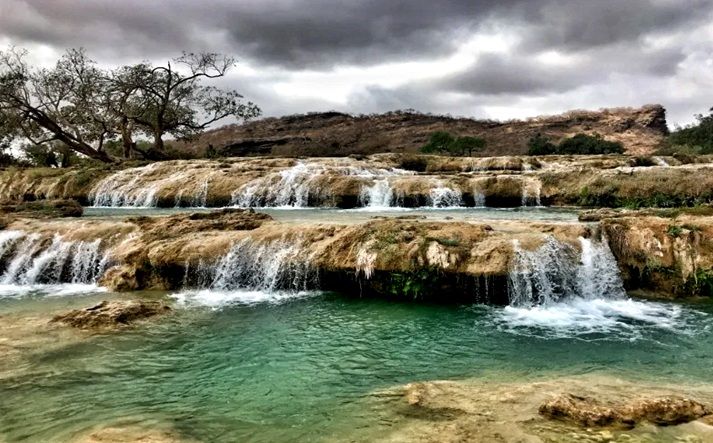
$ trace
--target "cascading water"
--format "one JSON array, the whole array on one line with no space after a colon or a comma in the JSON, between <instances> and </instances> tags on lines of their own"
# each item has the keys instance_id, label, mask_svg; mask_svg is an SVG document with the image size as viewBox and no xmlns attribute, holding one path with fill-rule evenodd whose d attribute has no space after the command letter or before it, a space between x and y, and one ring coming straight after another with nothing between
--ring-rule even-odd
<instances>
[{"instance_id":1,"label":"cascading water","mask_svg":"<svg viewBox=\"0 0 713 443\"><path fill-rule=\"evenodd\" d=\"M664 159L658 156L655 156L651 159L659 166L666 167L670 167L670 164Z\"/></svg>"},{"instance_id":2,"label":"cascading water","mask_svg":"<svg viewBox=\"0 0 713 443\"><path fill-rule=\"evenodd\" d=\"M208 180L205 180L197 190L193 197L191 201L191 207L197 207L204 208L207 206L207 202L209 182Z\"/></svg>"},{"instance_id":3,"label":"cascading water","mask_svg":"<svg viewBox=\"0 0 713 443\"><path fill-rule=\"evenodd\" d=\"M501 311L499 321L502 327L521 333L538 335L543 328L548 336L593 335L596 340L602 333L616 334L634 339L640 338L642 331L649 327L668 329L677 327L681 311L679 307L650 302L637 301L627 298L616 262L606 240L596 241L580 237L581 253L572 246L550 238L540 247L531 251L524 250L515 242L515 258L509 277L508 292L510 304Z\"/></svg>"},{"instance_id":4,"label":"cascading water","mask_svg":"<svg viewBox=\"0 0 713 443\"><path fill-rule=\"evenodd\" d=\"M514 263L509 276L508 293L511 306L523 306L550 305L564 300L576 298L589 299L601 298L610 299L617 299L624 296L623 284L618 272L617 264L606 241L594 242L590 239L580 238L581 250L579 255L574 247L558 241L549 236L543 245L532 251L523 250L518 242L514 242Z\"/></svg>"},{"instance_id":5,"label":"cascading water","mask_svg":"<svg viewBox=\"0 0 713 443\"><path fill-rule=\"evenodd\" d=\"M233 302L248 302L271 301L294 297L310 289L317 287L317 273L300 241L284 239L260 243L247 238L234 245L226 255L216 263L209 264L202 262L187 267L184 285L189 286L206 288L195 291L186 291L173 295L182 303L195 303L215 306Z\"/></svg>"},{"instance_id":6,"label":"cascading water","mask_svg":"<svg viewBox=\"0 0 713 443\"><path fill-rule=\"evenodd\" d=\"M148 187L143 183L144 179L154 173L159 165L159 163L154 163L146 166L119 171L100 181L92 190L89 195L89 199L92 205L96 207L150 207L155 206L155 202L156 194L159 189L159 183L152 182Z\"/></svg>"},{"instance_id":7,"label":"cascading water","mask_svg":"<svg viewBox=\"0 0 713 443\"><path fill-rule=\"evenodd\" d=\"M438 182L436 187L432 188L429 195L431 206L435 208L452 207L458 207L463 206L462 192L460 191L446 186L442 183Z\"/></svg>"},{"instance_id":8,"label":"cascading water","mask_svg":"<svg viewBox=\"0 0 713 443\"><path fill-rule=\"evenodd\" d=\"M539 179L531 177L523 177L522 188L521 206L541 206L541 189L542 185Z\"/></svg>"},{"instance_id":9,"label":"cascading water","mask_svg":"<svg viewBox=\"0 0 713 443\"><path fill-rule=\"evenodd\" d=\"M375 180L374 186L378 185L383 188L374 189L373 200L369 199L368 205L373 206L372 202L379 204L384 203L388 193L379 182L389 176L413 174L408 171L397 169L372 168L338 165L326 165L300 162L290 168L254 180L244 185L232 193L231 205L241 207L288 207L298 208L307 207L313 202L321 203L331 198L331 192L328 186L322 186L326 176L347 176ZM362 201L366 200L370 196L363 196Z\"/></svg>"},{"instance_id":10,"label":"cascading water","mask_svg":"<svg viewBox=\"0 0 713 443\"><path fill-rule=\"evenodd\" d=\"M106 267L108 259L106 254L101 248L101 240L97 239L91 242L77 241L66 241L56 234L50 243L36 234L27 235L21 231L5 231L0 238L0 261L3 266L0 278L0 284L4 286L14 286L28 288L38 285L67 283L88 285L96 283L103 273Z\"/></svg>"},{"instance_id":11,"label":"cascading water","mask_svg":"<svg viewBox=\"0 0 713 443\"><path fill-rule=\"evenodd\" d=\"M475 182L473 189L473 193L474 207L486 207L486 199L481 180Z\"/></svg>"},{"instance_id":12,"label":"cascading water","mask_svg":"<svg viewBox=\"0 0 713 443\"><path fill-rule=\"evenodd\" d=\"M361 188L360 201L363 206L373 208L386 208L390 207L394 204L395 200L394 192L388 179L384 178L379 180L374 181L373 185Z\"/></svg>"}]
</instances>

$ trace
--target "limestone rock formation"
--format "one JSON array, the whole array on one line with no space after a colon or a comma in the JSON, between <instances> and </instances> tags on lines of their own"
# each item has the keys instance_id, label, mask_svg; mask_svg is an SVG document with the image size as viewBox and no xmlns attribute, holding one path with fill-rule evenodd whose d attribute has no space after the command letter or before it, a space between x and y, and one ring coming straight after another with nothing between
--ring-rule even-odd
<instances>
[{"instance_id":1,"label":"limestone rock formation","mask_svg":"<svg viewBox=\"0 0 713 443\"><path fill-rule=\"evenodd\" d=\"M611 426L632 427L639 423L646 421L661 426L675 425L692 421L713 413L712 409L692 399L671 397L637 400L624 405L602 405L595 399L568 394L563 394L544 402L539 408L539 414L551 419L567 421L583 427L598 427Z\"/></svg>"},{"instance_id":2,"label":"limestone rock formation","mask_svg":"<svg viewBox=\"0 0 713 443\"><path fill-rule=\"evenodd\" d=\"M127 301L113 300L115 301L103 301L93 306L87 308L74 310L67 313L55 316L51 321L62 323L75 328L84 329L111 328L128 325L138 321L165 314L171 311L171 308L163 302L157 301L131 300Z\"/></svg>"}]
</instances>

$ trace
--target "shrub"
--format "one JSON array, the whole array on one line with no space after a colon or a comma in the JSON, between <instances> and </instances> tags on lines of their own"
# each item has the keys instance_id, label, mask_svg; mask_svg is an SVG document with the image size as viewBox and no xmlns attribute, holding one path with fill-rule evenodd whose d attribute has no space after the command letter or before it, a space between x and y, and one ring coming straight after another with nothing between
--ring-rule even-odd
<instances>
[{"instance_id":1,"label":"shrub","mask_svg":"<svg viewBox=\"0 0 713 443\"><path fill-rule=\"evenodd\" d=\"M596 154L611 154L613 153L620 154L624 152L623 145L619 142L615 142L604 140L601 136L597 135L578 134L562 141L557 148L557 153L562 154L575 154L579 155Z\"/></svg>"},{"instance_id":2,"label":"shrub","mask_svg":"<svg viewBox=\"0 0 713 443\"><path fill-rule=\"evenodd\" d=\"M558 147L548 139L539 133L537 135L531 138L528 142L528 155L548 155L555 154Z\"/></svg>"},{"instance_id":3,"label":"shrub","mask_svg":"<svg viewBox=\"0 0 713 443\"><path fill-rule=\"evenodd\" d=\"M561 141L558 146L542 135L538 134L530 139L528 143L528 155L547 155L558 154L581 155L608 154L616 153L619 154L624 153L623 145L619 142L607 141L597 134L591 135L581 133Z\"/></svg>"}]
</instances>

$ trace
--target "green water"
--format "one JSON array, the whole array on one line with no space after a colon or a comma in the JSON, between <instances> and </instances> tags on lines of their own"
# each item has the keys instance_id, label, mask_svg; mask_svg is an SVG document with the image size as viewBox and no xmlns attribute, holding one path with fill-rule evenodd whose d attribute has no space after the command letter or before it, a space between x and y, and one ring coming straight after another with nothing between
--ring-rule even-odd
<instances>
[{"instance_id":1,"label":"green water","mask_svg":"<svg viewBox=\"0 0 713 443\"><path fill-rule=\"evenodd\" d=\"M276 220L285 223L327 223L349 224L366 222L377 217L416 217L432 221L454 220L459 221L515 220L525 220L559 222L576 222L578 217L578 208L540 207L494 208L486 207L436 208L425 207L421 208L366 208L348 209L347 210L328 208L260 208L256 211L268 214ZM176 208L88 207L84 209L84 217L102 218L121 217L141 215L164 216L183 213L215 211L220 209L194 208Z\"/></svg>"},{"instance_id":2,"label":"green water","mask_svg":"<svg viewBox=\"0 0 713 443\"><path fill-rule=\"evenodd\" d=\"M67 441L93 427L126 422L149 428L164 423L187 438L216 442L255 441L368 441L393 427L393 415L376 392L416 380L486 378L526 380L555 376L601 373L668 383L694 384L713 381L713 304L684 305L635 302L582 304L572 303L541 311L519 311L508 308L412 304L345 298L335 294L314 293L282 301L242 304L240 293L232 298L228 294L212 308L205 307L199 296L183 298L172 316L117 333L97 334L63 344L29 347L18 362L0 377L0 441ZM0 315L15 316L85 305L112 294L45 297L0 298Z\"/></svg>"}]
</instances>

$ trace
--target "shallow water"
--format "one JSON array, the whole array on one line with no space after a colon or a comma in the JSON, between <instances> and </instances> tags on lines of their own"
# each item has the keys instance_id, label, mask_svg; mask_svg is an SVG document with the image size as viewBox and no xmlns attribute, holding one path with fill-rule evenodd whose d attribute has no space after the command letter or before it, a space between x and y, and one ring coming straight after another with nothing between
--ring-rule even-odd
<instances>
[{"instance_id":1,"label":"shallow water","mask_svg":"<svg viewBox=\"0 0 713 443\"><path fill-rule=\"evenodd\" d=\"M713 381L713 307L712 303L682 304L618 300L572 300L543 308L429 305L346 298L334 293L269 294L258 291L211 292L191 291L172 295L148 294L175 301L176 313L168 318L115 333L96 334L65 342L28 347L21 358L0 376L0 441L69 441L97 426L108 426L118 422L149 428L159 423L170 427L183 437L216 442L251 441L371 441L391 431L397 419L376 392L416 380L491 378L521 382L537 379L600 373L631 379L687 385ZM124 296L94 293L53 297L58 288L45 288L18 297L0 296L0 314L5 320L89 305L99 299Z\"/></svg>"},{"instance_id":2,"label":"shallow water","mask_svg":"<svg viewBox=\"0 0 713 443\"><path fill-rule=\"evenodd\" d=\"M420 208L375 208L368 207L348 210L329 208L256 208L256 211L268 214L278 221L290 223L306 223L310 222L347 224L360 223L371 220L377 217L406 217L410 216L423 217L428 220L437 221L449 220L466 221L505 220L524 220L573 222L577 221L578 213L577 208L533 207L503 208L467 208L463 207L441 208L424 207ZM84 211L84 217L121 217L141 215L162 216L184 213L212 211L217 209L194 208L108 208L86 207Z\"/></svg>"}]
</instances>

